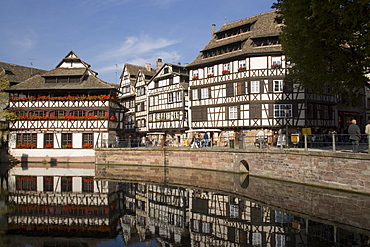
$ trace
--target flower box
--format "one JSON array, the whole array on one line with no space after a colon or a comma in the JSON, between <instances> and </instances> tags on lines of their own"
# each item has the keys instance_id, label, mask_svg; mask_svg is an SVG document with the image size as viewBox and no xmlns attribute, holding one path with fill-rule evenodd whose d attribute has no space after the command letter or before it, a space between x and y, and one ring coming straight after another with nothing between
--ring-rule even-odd
<instances>
[{"instance_id":1,"label":"flower box","mask_svg":"<svg viewBox=\"0 0 370 247\"><path fill-rule=\"evenodd\" d=\"M228 74L230 74L230 71L228 70L223 70L222 73L223 75Z\"/></svg>"},{"instance_id":2,"label":"flower box","mask_svg":"<svg viewBox=\"0 0 370 247\"><path fill-rule=\"evenodd\" d=\"M192 79L195 80L199 79L199 76L193 76Z\"/></svg>"},{"instance_id":3,"label":"flower box","mask_svg":"<svg viewBox=\"0 0 370 247\"><path fill-rule=\"evenodd\" d=\"M209 78L214 77L214 74L208 74L207 77Z\"/></svg>"},{"instance_id":4,"label":"flower box","mask_svg":"<svg viewBox=\"0 0 370 247\"><path fill-rule=\"evenodd\" d=\"M62 148L68 148L66 149L72 148L72 144L70 143L66 143L68 144L62 145Z\"/></svg>"},{"instance_id":5,"label":"flower box","mask_svg":"<svg viewBox=\"0 0 370 247\"><path fill-rule=\"evenodd\" d=\"M270 67L273 69L278 69L282 67L280 64L274 64Z\"/></svg>"},{"instance_id":6,"label":"flower box","mask_svg":"<svg viewBox=\"0 0 370 247\"><path fill-rule=\"evenodd\" d=\"M53 148L53 144L45 144L45 148L49 148L47 149Z\"/></svg>"},{"instance_id":7,"label":"flower box","mask_svg":"<svg viewBox=\"0 0 370 247\"><path fill-rule=\"evenodd\" d=\"M93 144L88 143L84 143L86 144L83 144L83 148L93 148Z\"/></svg>"},{"instance_id":8,"label":"flower box","mask_svg":"<svg viewBox=\"0 0 370 247\"><path fill-rule=\"evenodd\" d=\"M239 72L246 71L246 67L239 67L238 70Z\"/></svg>"}]
</instances>

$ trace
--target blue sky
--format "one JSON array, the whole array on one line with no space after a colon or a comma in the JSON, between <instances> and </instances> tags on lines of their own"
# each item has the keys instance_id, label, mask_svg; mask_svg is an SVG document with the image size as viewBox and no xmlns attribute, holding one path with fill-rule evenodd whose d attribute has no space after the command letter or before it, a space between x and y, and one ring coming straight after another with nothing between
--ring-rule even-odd
<instances>
[{"instance_id":1,"label":"blue sky","mask_svg":"<svg viewBox=\"0 0 370 247\"><path fill-rule=\"evenodd\" d=\"M212 24L216 24L216 31L226 22L230 22L271 10L271 6L276 0L58 0L2 0L0 11L0 61L25 66L32 66L40 69L51 70L72 50L83 60L91 65L92 69L99 73L98 77L110 83L118 83L124 62L142 66L146 63L151 63L154 69L156 58L162 58L163 62L184 64L192 62L198 54L210 40L211 36Z\"/></svg>"}]
</instances>

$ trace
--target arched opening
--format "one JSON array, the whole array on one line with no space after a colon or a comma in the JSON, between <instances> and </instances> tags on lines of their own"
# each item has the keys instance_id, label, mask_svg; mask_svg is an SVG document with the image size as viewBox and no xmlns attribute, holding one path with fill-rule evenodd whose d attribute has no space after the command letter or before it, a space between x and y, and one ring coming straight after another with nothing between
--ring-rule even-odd
<instances>
[{"instance_id":1,"label":"arched opening","mask_svg":"<svg viewBox=\"0 0 370 247\"><path fill-rule=\"evenodd\" d=\"M249 173L249 165L245 160L241 160L239 164L239 172L242 173Z\"/></svg>"}]
</instances>

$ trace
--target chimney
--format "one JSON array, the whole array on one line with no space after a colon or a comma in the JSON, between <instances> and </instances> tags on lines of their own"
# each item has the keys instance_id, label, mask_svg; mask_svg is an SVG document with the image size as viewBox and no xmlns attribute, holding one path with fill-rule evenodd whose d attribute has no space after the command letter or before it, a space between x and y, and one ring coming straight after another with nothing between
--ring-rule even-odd
<instances>
[{"instance_id":1,"label":"chimney","mask_svg":"<svg viewBox=\"0 0 370 247\"><path fill-rule=\"evenodd\" d=\"M212 38L214 36L216 29L216 24L212 24Z\"/></svg>"},{"instance_id":2,"label":"chimney","mask_svg":"<svg viewBox=\"0 0 370 247\"><path fill-rule=\"evenodd\" d=\"M146 70L150 71L151 69L151 64L150 63L146 63L145 66Z\"/></svg>"},{"instance_id":3,"label":"chimney","mask_svg":"<svg viewBox=\"0 0 370 247\"><path fill-rule=\"evenodd\" d=\"M160 58L158 58L156 62L156 69L160 69L162 66L162 59Z\"/></svg>"}]
</instances>

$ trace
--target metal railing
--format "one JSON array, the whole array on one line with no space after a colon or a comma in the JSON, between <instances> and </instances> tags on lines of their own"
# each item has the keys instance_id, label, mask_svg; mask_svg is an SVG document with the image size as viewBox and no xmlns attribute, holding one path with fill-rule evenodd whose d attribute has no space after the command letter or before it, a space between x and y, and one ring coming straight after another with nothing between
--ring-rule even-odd
<instances>
[{"instance_id":1,"label":"metal railing","mask_svg":"<svg viewBox=\"0 0 370 247\"><path fill-rule=\"evenodd\" d=\"M175 138L171 140L154 140L148 141L141 138L125 139L121 139L118 143L113 141L109 142L109 147L114 148L126 148L149 147L163 147L194 148L230 148L234 149L263 148L294 149L301 149L308 150L317 149L335 152L352 152L353 145L349 134L343 134L332 133L328 134L313 134L311 135L293 134L277 136L267 136L262 145L255 136L247 136L241 142L237 139L210 139L207 141L203 139L198 139L194 145L191 138ZM362 153L370 153L370 135L362 134L359 143L358 150Z\"/></svg>"}]
</instances>

